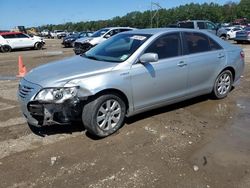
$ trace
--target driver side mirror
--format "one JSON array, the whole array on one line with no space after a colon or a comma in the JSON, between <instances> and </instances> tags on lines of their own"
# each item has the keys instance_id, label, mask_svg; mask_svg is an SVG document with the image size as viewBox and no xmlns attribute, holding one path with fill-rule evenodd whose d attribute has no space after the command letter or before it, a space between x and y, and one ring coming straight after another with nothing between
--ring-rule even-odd
<instances>
[{"instance_id":1,"label":"driver side mirror","mask_svg":"<svg viewBox=\"0 0 250 188\"><path fill-rule=\"evenodd\" d=\"M111 37L112 36L108 34L104 36L104 38L108 38L107 39Z\"/></svg>"},{"instance_id":2,"label":"driver side mirror","mask_svg":"<svg viewBox=\"0 0 250 188\"><path fill-rule=\"evenodd\" d=\"M154 53L146 53L142 55L139 59L140 63L144 64L147 63L153 62L157 62L159 58L158 59L158 54Z\"/></svg>"}]
</instances>

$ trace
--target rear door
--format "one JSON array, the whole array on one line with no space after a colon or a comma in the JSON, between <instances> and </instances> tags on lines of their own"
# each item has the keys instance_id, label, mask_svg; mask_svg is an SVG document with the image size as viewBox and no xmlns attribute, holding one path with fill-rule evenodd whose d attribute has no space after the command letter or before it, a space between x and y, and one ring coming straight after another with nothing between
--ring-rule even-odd
<instances>
[{"instance_id":1,"label":"rear door","mask_svg":"<svg viewBox=\"0 0 250 188\"><path fill-rule=\"evenodd\" d=\"M30 47L34 46L33 41L33 39L27 35L26 35L22 33L18 33L20 34L16 34L16 39L19 46L19 47L23 48L26 47Z\"/></svg>"},{"instance_id":2,"label":"rear door","mask_svg":"<svg viewBox=\"0 0 250 188\"><path fill-rule=\"evenodd\" d=\"M187 61L189 70L188 71L188 93L192 94L198 92L203 92L212 88L213 84L218 72L225 63L226 59L224 49L215 41L213 39L202 33L194 32L183 32L183 40L185 48L185 54L188 56Z\"/></svg>"},{"instance_id":3,"label":"rear door","mask_svg":"<svg viewBox=\"0 0 250 188\"><path fill-rule=\"evenodd\" d=\"M187 83L187 66L185 58L182 55L181 38L179 32L175 32L161 36L149 45L143 53L157 53L159 57L158 62L147 63L145 64L137 63L132 65L131 72L131 77L134 106L135 110L144 109L142 108L160 104L165 101L177 98L185 95L186 91Z\"/></svg>"}]
</instances>

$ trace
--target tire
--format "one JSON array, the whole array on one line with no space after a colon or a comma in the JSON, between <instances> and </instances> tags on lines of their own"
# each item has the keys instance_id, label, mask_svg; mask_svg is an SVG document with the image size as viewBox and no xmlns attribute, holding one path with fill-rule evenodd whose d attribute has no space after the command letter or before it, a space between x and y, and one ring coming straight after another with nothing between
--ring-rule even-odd
<instances>
[{"instance_id":1,"label":"tire","mask_svg":"<svg viewBox=\"0 0 250 188\"><path fill-rule=\"evenodd\" d=\"M214 85L212 94L214 98L219 99L225 98L231 90L232 88L233 77L231 71L227 70L225 70L221 72L217 77Z\"/></svg>"},{"instance_id":2,"label":"tire","mask_svg":"<svg viewBox=\"0 0 250 188\"><path fill-rule=\"evenodd\" d=\"M223 40L226 40L227 38L227 36L226 35L222 35L219 37Z\"/></svg>"},{"instance_id":3,"label":"tire","mask_svg":"<svg viewBox=\"0 0 250 188\"><path fill-rule=\"evenodd\" d=\"M126 106L124 102L119 95L115 94L106 94L99 96L89 100L84 106L83 108L82 117L82 121L85 127L89 133L95 136L100 137L105 137L110 135L117 131L123 124L126 110Z\"/></svg>"},{"instance_id":4,"label":"tire","mask_svg":"<svg viewBox=\"0 0 250 188\"><path fill-rule=\"evenodd\" d=\"M35 43L34 47L37 51L38 50L42 49L43 45L41 42L36 42L38 43Z\"/></svg>"},{"instance_id":5,"label":"tire","mask_svg":"<svg viewBox=\"0 0 250 188\"><path fill-rule=\"evenodd\" d=\"M1 45L1 50L3 53L10 52L11 52L12 49L11 48L9 45L3 45L2 47Z\"/></svg>"}]
</instances>

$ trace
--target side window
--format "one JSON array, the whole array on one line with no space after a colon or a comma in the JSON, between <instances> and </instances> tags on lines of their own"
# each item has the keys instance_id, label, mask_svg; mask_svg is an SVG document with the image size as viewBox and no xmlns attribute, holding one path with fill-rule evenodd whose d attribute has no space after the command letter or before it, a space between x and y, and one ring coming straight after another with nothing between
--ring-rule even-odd
<instances>
[{"instance_id":1,"label":"side window","mask_svg":"<svg viewBox=\"0 0 250 188\"><path fill-rule=\"evenodd\" d=\"M109 31L107 35L113 36L114 35L118 33L120 31L118 29L114 29L110 31L110 33Z\"/></svg>"},{"instance_id":2,"label":"side window","mask_svg":"<svg viewBox=\"0 0 250 188\"><path fill-rule=\"evenodd\" d=\"M7 35L2 35L3 38L7 39L11 39L15 38L15 35L11 34Z\"/></svg>"},{"instance_id":3,"label":"side window","mask_svg":"<svg viewBox=\"0 0 250 188\"><path fill-rule=\"evenodd\" d=\"M209 39L210 47L212 51L215 50L219 50L223 48L219 45L219 44L209 37L208 36Z\"/></svg>"},{"instance_id":4,"label":"side window","mask_svg":"<svg viewBox=\"0 0 250 188\"><path fill-rule=\"evenodd\" d=\"M210 30L216 30L216 26L210 22L206 22L206 28Z\"/></svg>"},{"instance_id":5,"label":"side window","mask_svg":"<svg viewBox=\"0 0 250 188\"><path fill-rule=\"evenodd\" d=\"M29 38L29 37L21 33L17 34L16 33L16 38Z\"/></svg>"},{"instance_id":6,"label":"side window","mask_svg":"<svg viewBox=\"0 0 250 188\"><path fill-rule=\"evenodd\" d=\"M203 22L197 22L197 25L199 29L205 29L205 23Z\"/></svg>"},{"instance_id":7,"label":"side window","mask_svg":"<svg viewBox=\"0 0 250 188\"><path fill-rule=\"evenodd\" d=\"M120 32L131 31L131 29L120 29Z\"/></svg>"},{"instance_id":8,"label":"side window","mask_svg":"<svg viewBox=\"0 0 250 188\"><path fill-rule=\"evenodd\" d=\"M187 54L190 54L202 52L209 51L211 50L208 38L207 36L201 33L185 32L183 34L183 39L187 49Z\"/></svg>"},{"instance_id":9,"label":"side window","mask_svg":"<svg viewBox=\"0 0 250 188\"><path fill-rule=\"evenodd\" d=\"M161 59L173 57L180 56L181 54L181 45L180 34L178 33L170 33L172 34L167 34L158 38L146 49L144 53L157 53L160 60Z\"/></svg>"}]
</instances>

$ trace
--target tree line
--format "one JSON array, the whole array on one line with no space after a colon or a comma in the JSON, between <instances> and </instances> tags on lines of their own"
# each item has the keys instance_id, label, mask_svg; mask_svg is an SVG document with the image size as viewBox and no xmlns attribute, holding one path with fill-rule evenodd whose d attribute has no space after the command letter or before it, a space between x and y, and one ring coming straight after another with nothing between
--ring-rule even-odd
<instances>
[{"instance_id":1,"label":"tree line","mask_svg":"<svg viewBox=\"0 0 250 188\"><path fill-rule=\"evenodd\" d=\"M215 22L215 23L230 22L238 18L245 18L250 20L250 0L240 0L240 3L230 1L223 5L218 4L213 2L209 3L198 4L194 3L183 5L174 8L168 9L161 9L152 11L148 10L143 12L137 11L131 12L123 16L118 16L111 19L106 20L88 21L76 22L78 23L69 22L62 24L55 25L51 24L45 25L38 27L39 30L47 29L52 30L82 31L94 31L104 27L121 26L127 26L137 28L163 27L164 27L182 20L194 19L209 20ZM151 15L155 15L154 17Z\"/></svg>"}]
</instances>

